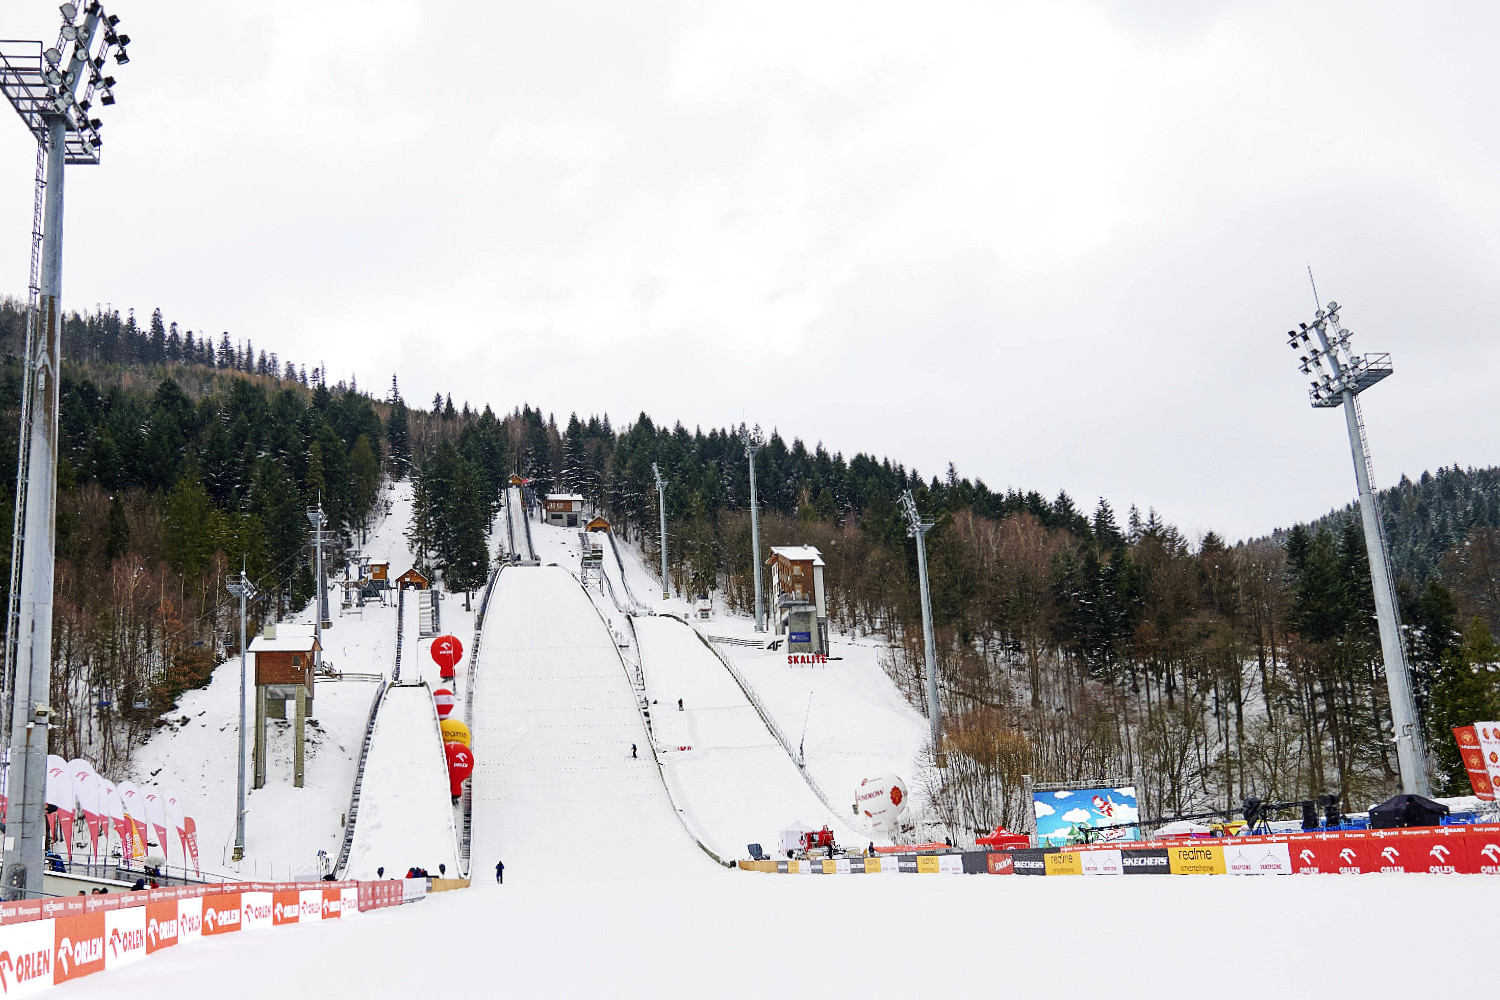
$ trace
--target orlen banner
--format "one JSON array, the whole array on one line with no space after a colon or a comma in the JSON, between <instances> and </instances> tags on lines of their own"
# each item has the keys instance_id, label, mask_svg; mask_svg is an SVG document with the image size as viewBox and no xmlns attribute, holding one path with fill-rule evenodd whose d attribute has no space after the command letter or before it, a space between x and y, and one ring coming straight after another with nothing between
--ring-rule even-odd
<instances>
[{"instance_id":1,"label":"orlen banner","mask_svg":"<svg viewBox=\"0 0 1500 1000\"><path fill-rule=\"evenodd\" d=\"M146 933L147 915L145 905L105 911L106 951L105 956L106 968L115 968L143 959L147 953Z\"/></svg>"},{"instance_id":2,"label":"orlen banner","mask_svg":"<svg viewBox=\"0 0 1500 1000\"><path fill-rule=\"evenodd\" d=\"M106 913L100 912L58 918L53 921L54 926L53 943L56 966L54 975L56 983L61 983L106 969Z\"/></svg>"}]
</instances>

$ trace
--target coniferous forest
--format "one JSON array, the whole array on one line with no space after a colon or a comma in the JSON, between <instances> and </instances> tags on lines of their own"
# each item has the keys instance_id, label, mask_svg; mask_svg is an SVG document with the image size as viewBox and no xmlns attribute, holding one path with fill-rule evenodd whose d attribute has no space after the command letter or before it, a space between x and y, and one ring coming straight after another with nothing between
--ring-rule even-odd
<instances>
[{"instance_id":1,"label":"coniferous forest","mask_svg":"<svg viewBox=\"0 0 1500 1000\"><path fill-rule=\"evenodd\" d=\"M1190 540L1153 512L989 488L956 472L929 478L888 459L834 454L773 433L756 459L763 545L816 544L826 557L832 628L888 640L887 671L920 711L923 677L915 555L896 501L909 488L934 528L929 546L948 769L935 798L950 825L975 829L1021 821L1023 774L1040 781L1122 778L1136 785L1147 817L1230 807L1252 792L1269 801L1340 792L1347 808L1362 808L1396 787L1396 764L1364 545L1357 514L1343 510L1261 539L1231 544L1214 533ZM649 556L657 554L654 461L666 475L670 571L681 592L720 592L733 610L753 607L748 471L738 429L696 430L657 424L644 414L617 430L604 415L558 421L526 405L497 414L442 395L413 406L394 383L374 394L223 334L216 338L106 310L67 317L64 335L52 703L62 712L52 751L116 768L189 687L200 686L239 642L226 582L244 567L261 592L254 613L267 620L305 605L314 593L306 509L321 501L338 546L354 545L383 507L382 480L413 477L415 500L408 540L451 592L481 588L491 565L486 532L513 471L584 495ZM1500 715L1495 628L1500 625L1500 470L1444 468L1384 492L1383 507L1421 715L1440 792L1468 792L1449 727ZM0 415L0 515L11 524L25 308L0 301L4 413Z\"/></svg>"}]
</instances>

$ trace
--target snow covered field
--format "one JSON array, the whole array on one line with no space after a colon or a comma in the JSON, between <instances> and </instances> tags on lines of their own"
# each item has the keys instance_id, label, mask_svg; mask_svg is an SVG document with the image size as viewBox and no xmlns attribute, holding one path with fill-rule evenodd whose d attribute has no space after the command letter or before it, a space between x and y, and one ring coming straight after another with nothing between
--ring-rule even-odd
<instances>
[{"instance_id":1,"label":"snow covered field","mask_svg":"<svg viewBox=\"0 0 1500 1000\"><path fill-rule=\"evenodd\" d=\"M600 843L597 850L530 866L508 861L507 883L434 896L419 904L264 934L237 933L167 950L145 962L67 985L69 996L152 1000L184 984L202 984L220 1000L278 995L290 990L351 997L743 998L976 996L1163 998L1255 992L1291 997L1424 994L1437 982L1483 981L1476 962L1491 954L1500 918L1478 902L1493 895L1495 877L1413 875L1213 877L786 876L705 869L695 873L655 873ZM1400 956L1390 947L1399 918Z\"/></svg>"}]
</instances>

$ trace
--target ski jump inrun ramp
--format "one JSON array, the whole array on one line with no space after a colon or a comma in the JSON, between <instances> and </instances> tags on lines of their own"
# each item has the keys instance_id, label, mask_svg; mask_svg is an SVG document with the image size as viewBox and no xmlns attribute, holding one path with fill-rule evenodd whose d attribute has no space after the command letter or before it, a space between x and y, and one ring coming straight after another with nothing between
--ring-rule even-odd
<instances>
[{"instance_id":1,"label":"ski jump inrun ramp","mask_svg":"<svg viewBox=\"0 0 1500 1000\"><path fill-rule=\"evenodd\" d=\"M627 869L696 861L710 863L683 826L663 783L632 688L611 635L576 579L559 567L512 568L500 574L484 624L484 636L475 681L472 727L476 767L472 780L472 865L480 878L502 859L514 879L537 871L557 879L560 867L581 858L629 858ZM600 878L597 864L585 877Z\"/></svg>"}]
</instances>

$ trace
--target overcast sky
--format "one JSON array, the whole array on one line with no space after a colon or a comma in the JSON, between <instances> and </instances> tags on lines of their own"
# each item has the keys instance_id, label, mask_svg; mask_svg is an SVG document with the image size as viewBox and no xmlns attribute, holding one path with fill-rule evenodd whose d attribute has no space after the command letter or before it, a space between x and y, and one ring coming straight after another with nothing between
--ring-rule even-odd
<instances>
[{"instance_id":1,"label":"overcast sky","mask_svg":"<svg viewBox=\"0 0 1500 1000\"><path fill-rule=\"evenodd\" d=\"M1359 351L1391 352L1397 373L1363 397L1379 484L1441 465L1500 465L1496 396L1500 175L1500 8L1491 3L809 3L494 3L112 0L133 43L106 120L103 166L68 168L63 298L66 308L161 308L185 330L223 332L382 393L397 372L404 397L425 406L437 390L502 412L527 401L565 421L569 411L715 427L747 420L844 452L871 451L940 475L948 463L998 489L1067 490L1080 505L1153 506L1195 538L1210 528L1237 539L1306 518L1353 499L1354 480L1341 416L1311 409L1283 333L1315 309L1305 267L1312 264L1323 300L1338 299ZM13 118L0 145L0 291L25 293L34 142ZM5 37L56 37L55 3L11 0L0 19Z\"/></svg>"}]
</instances>

